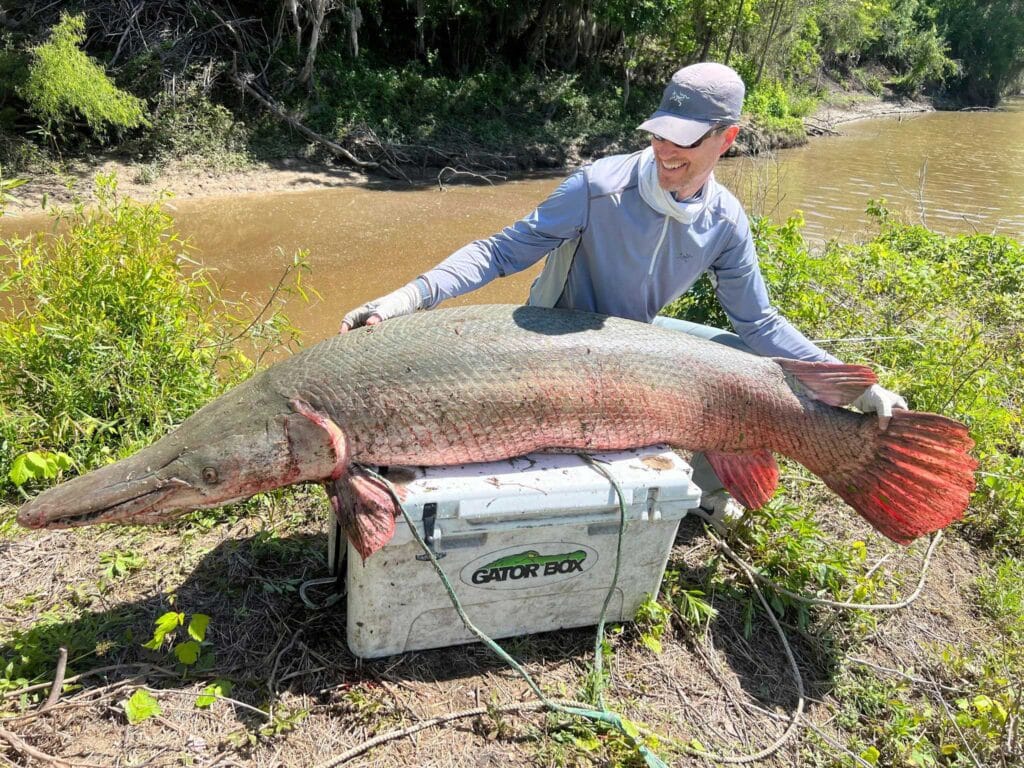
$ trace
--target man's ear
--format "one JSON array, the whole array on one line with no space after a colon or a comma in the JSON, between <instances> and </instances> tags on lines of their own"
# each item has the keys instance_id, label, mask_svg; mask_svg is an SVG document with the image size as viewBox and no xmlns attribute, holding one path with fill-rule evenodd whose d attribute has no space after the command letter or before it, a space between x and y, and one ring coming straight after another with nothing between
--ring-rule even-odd
<instances>
[{"instance_id":1,"label":"man's ear","mask_svg":"<svg viewBox=\"0 0 1024 768\"><path fill-rule=\"evenodd\" d=\"M723 154L731 147L739 133L740 128L736 125L731 125L722 133L722 142L719 154Z\"/></svg>"}]
</instances>

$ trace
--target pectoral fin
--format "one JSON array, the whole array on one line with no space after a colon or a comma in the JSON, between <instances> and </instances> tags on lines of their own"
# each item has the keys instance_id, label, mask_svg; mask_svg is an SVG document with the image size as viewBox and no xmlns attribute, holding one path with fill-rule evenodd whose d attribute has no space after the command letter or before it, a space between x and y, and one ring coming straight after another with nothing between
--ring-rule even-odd
<instances>
[{"instance_id":1,"label":"pectoral fin","mask_svg":"<svg viewBox=\"0 0 1024 768\"><path fill-rule=\"evenodd\" d=\"M394 534L397 510L394 500L385 486L356 467L351 467L349 473L342 478L326 482L325 486L335 514L348 539L364 560L387 544Z\"/></svg>"},{"instance_id":2,"label":"pectoral fin","mask_svg":"<svg viewBox=\"0 0 1024 768\"><path fill-rule=\"evenodd\" d=\"M704 455L727 491L744 506L750 509L757 509L764 505L774 493L778 483L779 469L771 452L764 450L745 453L730 453L708 452Z\"/></svg>"}]
</instances>

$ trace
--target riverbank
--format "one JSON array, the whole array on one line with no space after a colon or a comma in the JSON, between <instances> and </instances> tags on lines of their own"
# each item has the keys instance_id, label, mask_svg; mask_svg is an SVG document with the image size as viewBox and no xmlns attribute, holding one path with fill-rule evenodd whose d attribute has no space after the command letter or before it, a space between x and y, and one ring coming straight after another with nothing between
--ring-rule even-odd
<instances>
[{"instance_id":1,"label":"riverbank","mask_svg":"<svg viewBox=\"0 0 1024 768\"><path fill-rule=\"evenodd\" d=\"M215 198L264 193L268 194L380 183L380 176L372 177L351 167L297 157L255 163L245 167L205 168L201 161L174 161L158 165L136 162L113 156L68 161L63 167L21 175L29 182L17 191L16 199L7 205L7 214L13 215L37 212L45 205L69 206L77 200L91 201L94 178L99 175L115 174L121 195L147 201L165 192L178 199ZM862 93L836 93L804 121L809 138L842 134L842 125L858 120L914 114L935 110L929 101L921 100L894 100L878 98ZM761 134L748 124L737 142L739 154L760 153L797 145ZM411 182L416 185L436 185L438 167ZM593 158L576 157L565 165L567 170ZM449 174L446 184L473 179L472 173L457 178ZM632 151L633 147L609 147L605 154L621 151Z\"/></svg>"}]
</instances>

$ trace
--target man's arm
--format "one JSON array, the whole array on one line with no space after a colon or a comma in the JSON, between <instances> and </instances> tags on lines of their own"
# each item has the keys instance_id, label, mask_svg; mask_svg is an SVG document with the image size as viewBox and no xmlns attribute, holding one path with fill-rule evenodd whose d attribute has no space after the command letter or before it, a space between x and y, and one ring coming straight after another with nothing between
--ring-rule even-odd
<instances>
[{"instance_id":1,"label":"man's arm","mask_svg":"<svg viewBox=\"0 0 1024 768\"><path fill-rule=\"evenodd\" d=\"M765 283L759 266L747 217L740 210L734 240L712 265L710 272L719 301L737 333L749 347L761 356L776 356L802 360L841 362L810 341L771 305ZM906 409L908 405L901 396L875 383L850 404L861 411L878 413L880 429L886 430L894 408Z\"/></svg>"},{"instance_id":2,"label":"man's arm","mask_svg":"<svg viewBox=\"0 0 1024 768\"><path fill-rule=\"evenodd\" d=\"M811 361L841 362L836 358L824 351L808 339L772 306L758 261L747 217L739 210L733 236L728 245L713 263L709 271L719 301L736 332L747 345L759 355Z\"/></svg>"},{"instance_id":3,"label":"man's arm","mask_svg":"<svg viewBox=\"0 0 1024 768\"><path fill-rule=\"evenodd\" d=\"M569 177L530 214L490 238L474 241L455 252L439 264L402 288L350 311L342 321L341 332L366 324L373 324L389 318L414 312L418 309L434 307L443 300L470 292L497 278L518 272L529 267L567 240L578 237L586 227L589 210L586 174L581 169Z\"/></svg>"}]
</instances>

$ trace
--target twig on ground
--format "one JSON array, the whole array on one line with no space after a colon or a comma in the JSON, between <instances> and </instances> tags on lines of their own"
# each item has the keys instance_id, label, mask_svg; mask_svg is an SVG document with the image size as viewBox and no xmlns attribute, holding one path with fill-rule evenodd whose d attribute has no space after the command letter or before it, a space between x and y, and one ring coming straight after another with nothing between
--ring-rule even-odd
<instances>
[{"instance_id":1,"label":"twig on ground","mask_svg":"<svg viewBox=\"0 0 1024 768\"><path fill-rule=\"evenodd\" d=\"M156 671L172 677L176 676L173 672L146 662L119 664L96 668L64 679L63 684L70 684L85 678L101 675L111 672L136 668L142 671ZM6 692L0 697L4 699L18 697L24 694L48 688L53 684L50 682L45 682Z\"/></svg>"},{"instance_id":2,"label":"twig on ground","mask_svg":"<svg viewBox=\"0 0 1024 768\"><path fill-rule=\"evenodd\" d=\"M897 610L908 606L919 597L924 587L932 556L937 545L942 537L942 531L937 531L933 537L926 553L921 569L921 574L917 587L909 597L897 603L879 604L846 602L808 596L793 592L782 587L771 580L759 574L738 558L732 550L723 541L721 544L726 552L736 563L741 564L741 569L745 573L749 572L752 577L781 594L803 603L810 605L822 606L870 611Z\"/></svg>"},{"instance_id":3,"label":"twig on ground","mask_svg":"<svg viewBox=\"0 0 1024 768\"><path fill-rule=\"evenodd\" d=\"M409 736L420 731L456 720L470 717L486 715L490 713L507 714L515 712L545 710L549 707L545 702L533 701L498 707L479 707L468 710L448 713L416 723L407 727L390 731L371 738L339 755L320 764L315 768L334 768L368 751L378 745ZM574 702L556 702L570 707L587 708L591 705Z\"/></svg>"},{"instance_id":4,"label":"twig on ground","mask_svg":"<svg viewBox=\"0 0 1024 768\"><path fill-rule=\"evenodd\" d=\"M0 726L0 737L14 748L18 753L60 768L105 768L96 764L75 762L50 755L30 745L17 735Z\"/></svg>"},{"instance_id":5,"label":"twig on ground","mask_svg":"<svg viewBox=\"0 0 1024 768\"><path fill-rule=\"evenodd\" d=\"M48 698L40 708L40 712L47 710L56 704L60 697L62 691L66 669L68 652L66 647L60 646L54 680Z\"/></svg>"},{"instance_id":6,"label":"twig on ground","mask_svg":"<svg viewBox=\"0 0 1024 768\"><path fill-rule=\"evenodd\" d=\"M267 712L253 706L232 698L224 696L220 694L209 694L217 700L223 701L256 714L266 719L271 719L271 715ZM194 699L197 695L193 692L189 691L170 689L156 689L144 686L143 689L151 693L159 695L167 695L189 697Z\"/></svg>"}]
</instances>

